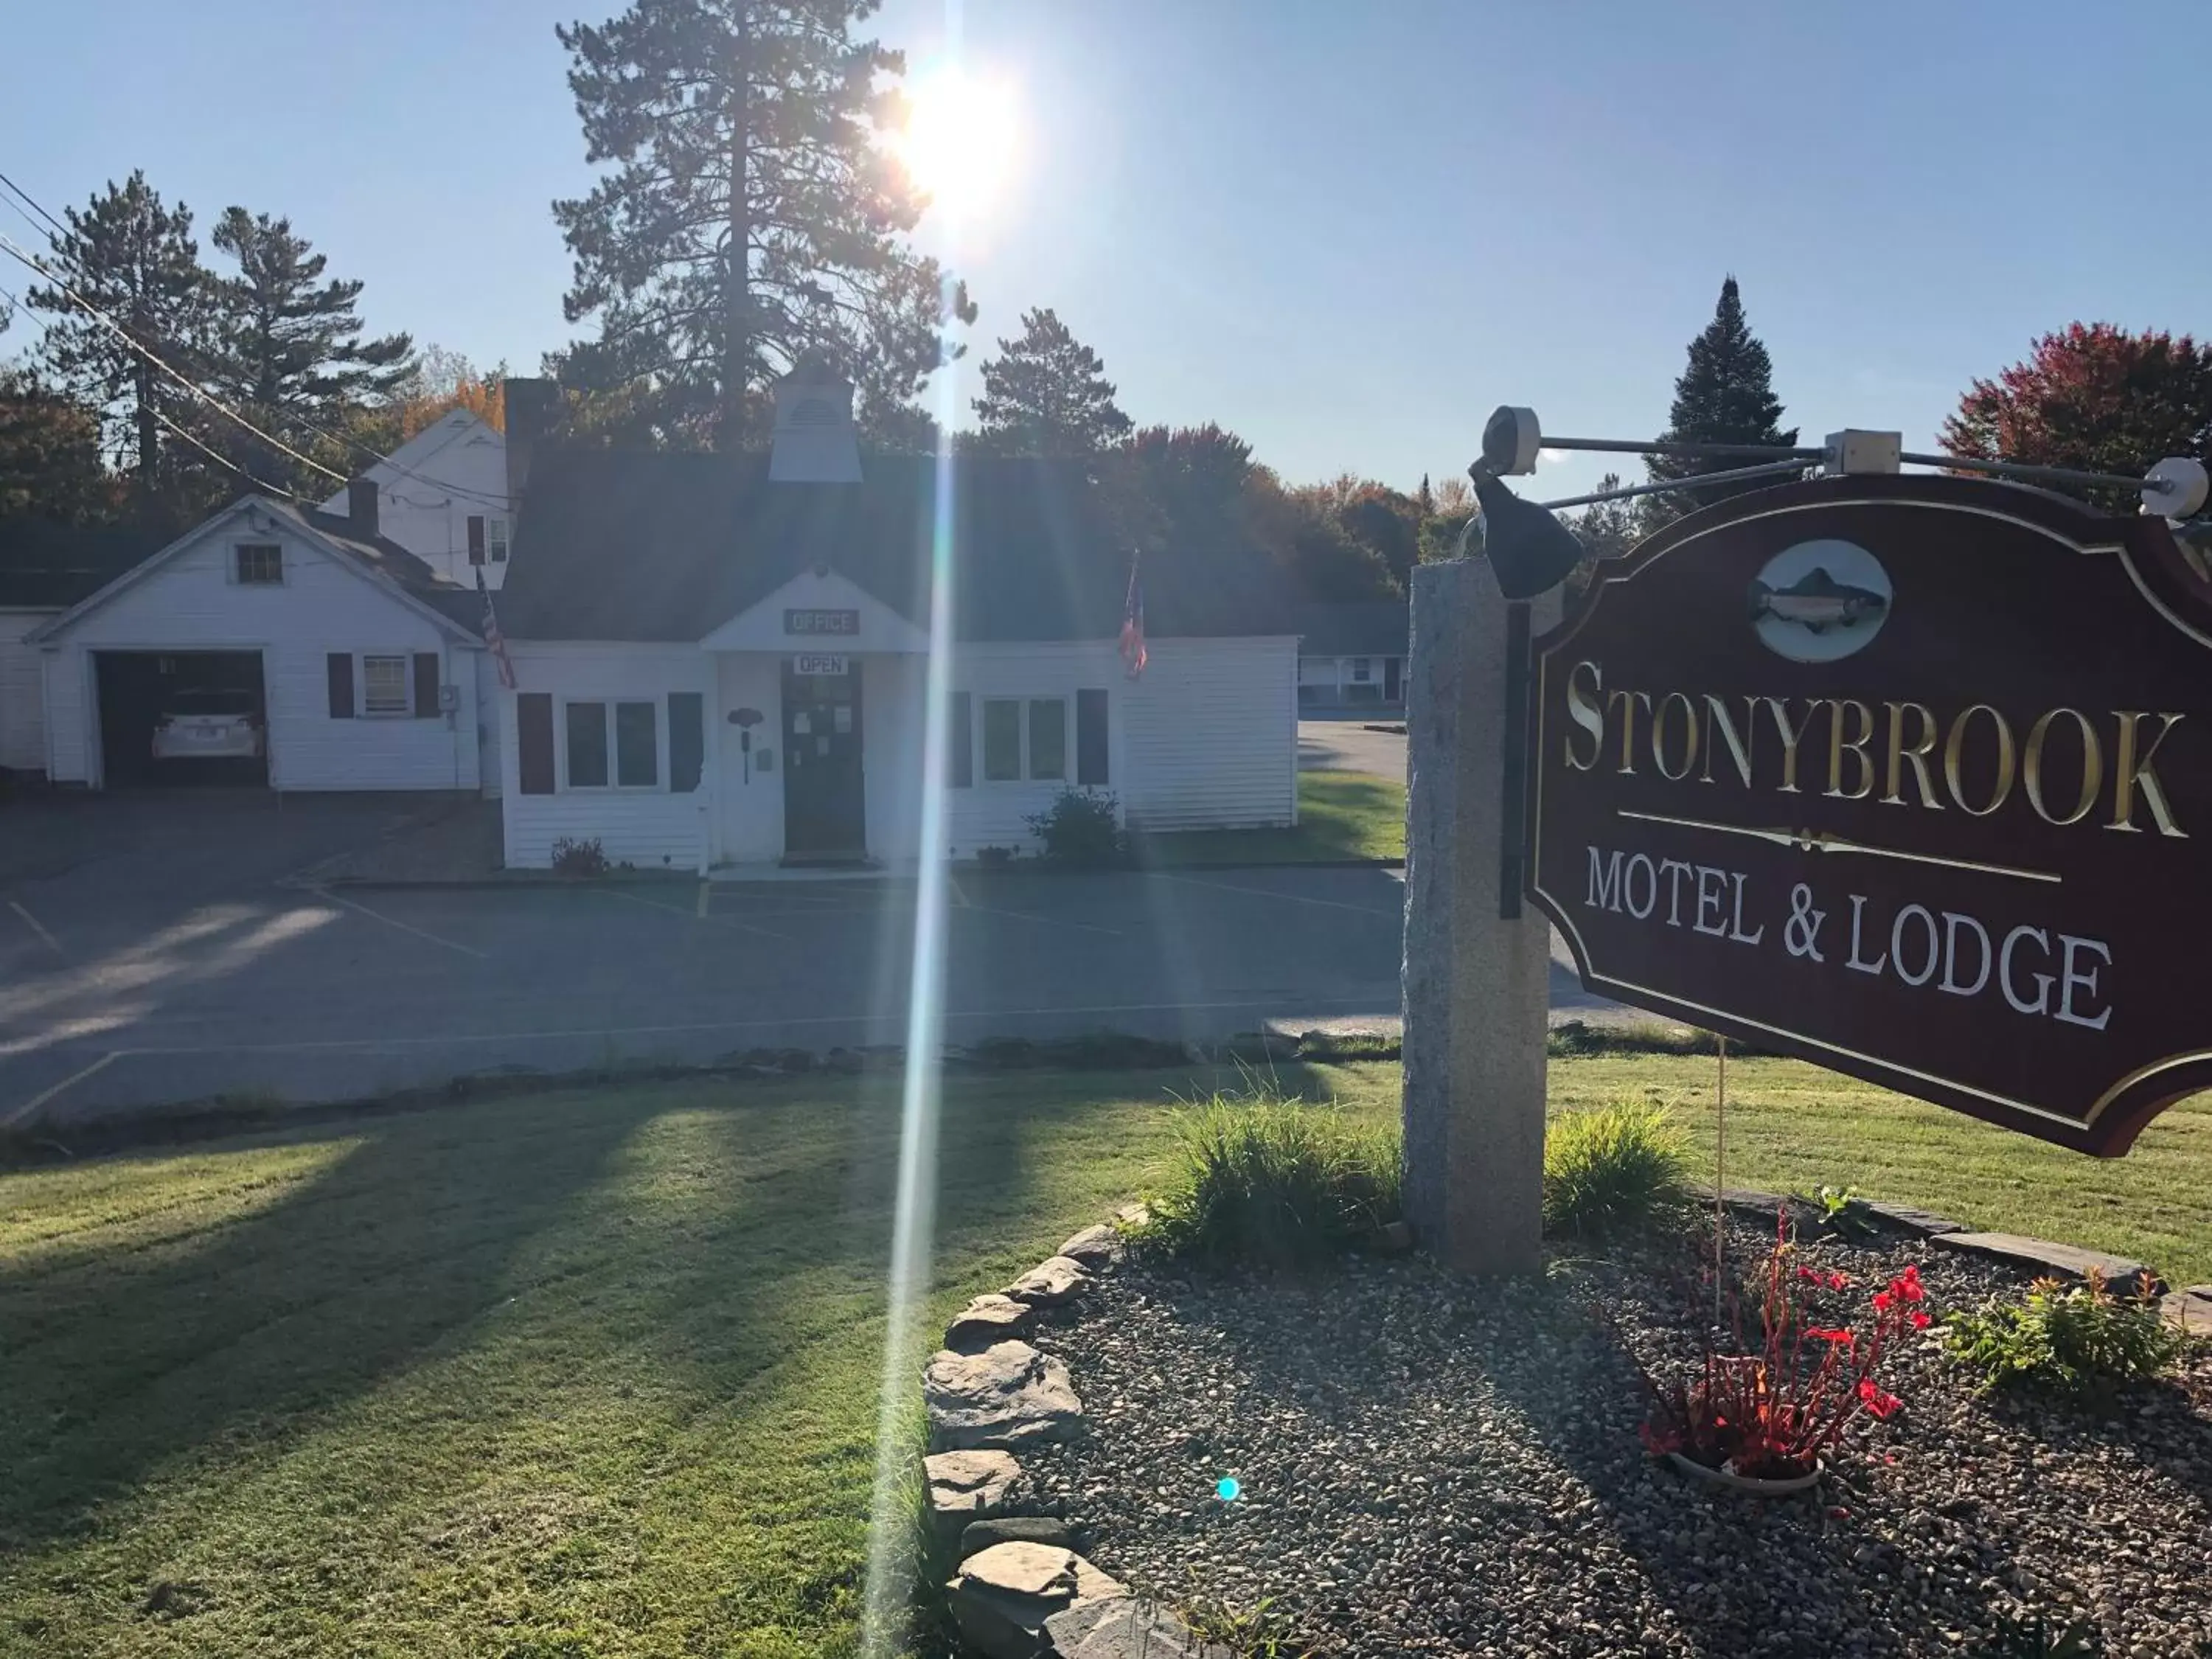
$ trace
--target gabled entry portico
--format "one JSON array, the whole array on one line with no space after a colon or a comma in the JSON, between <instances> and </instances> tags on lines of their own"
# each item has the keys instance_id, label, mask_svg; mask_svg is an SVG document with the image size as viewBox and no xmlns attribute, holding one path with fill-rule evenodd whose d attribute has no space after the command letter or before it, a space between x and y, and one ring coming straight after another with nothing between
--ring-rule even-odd
<instances>
[{"instance_id":1,"label":"gabled entry portico","mask_svg":"<svg viewBox=\"0 0 2212 1659\"><path fill-rule=\"evenodd\" d=\"M825 564L795 577L708 634L700 643L716 660L718 771L711 848L713 863L898 861L914 854L909 795L918 775L924 632L908 619Z\"/></svg>"}]
</instances>

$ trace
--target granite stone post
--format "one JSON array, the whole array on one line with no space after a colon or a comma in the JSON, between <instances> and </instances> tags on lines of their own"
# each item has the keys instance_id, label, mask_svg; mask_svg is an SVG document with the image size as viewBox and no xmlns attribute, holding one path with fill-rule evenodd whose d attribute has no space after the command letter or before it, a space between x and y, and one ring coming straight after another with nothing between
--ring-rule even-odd
<instances>
[{"instance_id":1,"label":"granite stone post","mask_svg":"<svg viewBox=\"0 0 2212 1659\"><path fill-rule=\"evenodd\" d=\"M1406 1214L1421 1245L1458 1271L1479 1273L1528 1273L1540 1268L1541 1189L1550 956L1548 922L1532 905L1510 922L1499 917L1506 691L1504 659L1508 608L1486 562L1459 561L1420 565L1413 573L1407 699L1409 781L1403 982L1403 1170ZM1534 602L1530 621L1538 633L1558 619L1557 594Z\"/></svg>"}]
</instances>

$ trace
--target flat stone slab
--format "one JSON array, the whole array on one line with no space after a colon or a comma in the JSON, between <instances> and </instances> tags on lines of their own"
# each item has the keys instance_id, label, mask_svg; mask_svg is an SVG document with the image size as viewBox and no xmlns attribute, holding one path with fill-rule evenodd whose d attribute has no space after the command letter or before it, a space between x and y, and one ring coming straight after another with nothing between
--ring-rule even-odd
<instances>
[{"instance_id":1,"label":"flat stone slab","mask_svg":"<svg viewBox=\"0 0 2212 1659\"><path fill-rule=\"evenodd\" d=\"M1074 1261L1086 1270L1097 1270L1111 1265L1121 1253L1120 1235L1111 1224L1100 1224L1085 1229L1073 1236L1060 1245L1055 1255Z\"/></svg>"},{"instance_id":2,"label":"flat stone slab","mask_svg":"<svg viewBox=\"0 0 2212 1659\"><path fill-rule=\"evenodd\" d=\"M963 1560L1001 1543L1027 1542L1073 1550L1078 1547L1074 1529L1063 1519L1043 1516L1002 1515L969 1522L962 1531L958 1542L958 1558Z\"/></svg>"},{"instance_id":3,"label":"flat stone slab","mask_svg":"<svg viewBox=\"0 0 2212 1659\"><path fill-rule=\"evenodd\" d=\"M1050 1257L1005 1288L1006 1297L1036 1308L1057 1307L1073 1299L1090 1281L1081 1264L1062 1255Z\"/></svg>"},{"instance_id":4,"label":"flat stone slab","mask_svg":"<svg viewBox=\"0 0 2212 1659\"><path fill-rule=\"evenodd\" d=\"M1002 1513L1022 1475L1021 1465L1011 1454L997 1449L963 1449L933 1454L923 1460L933 1520L947 1533L957 1526Z\"/></svg>"},{"instance_id":5,"label":"flat stone slab","mask_svg":"<svg viewBox=\"0 0 2212 1659\"><path fill-rule=\"evenodd\" d=\"M937 1449L1008 1448L1071 1437L1076 1431L1083 1409L1064 1363L1020 1341L1006 1341L970 1355L940 1350L925 1370L923 1391L933 1446Z\"/></svg>"},{"instance_id":6,"label":"flat stone slab","mask_svg":"<svg viewBox=\"0 0 2212 1659\"><path fill-rule=\"evenodd\" d=\"M1864 1200L1865 1208L1873 1214L1890 1223L1925 1237L1963 1233L1971 1231L1965 1224L1919 1208L1873 1200Z\"/></svg>"},{"instance_id":7,"label":"flat stone slab","mask_svg":"<svg viewBox=\"0 0 2212 1659\"><path fill-rule=\"evenodd\" d=\"M1094 1602L1125 1598L1126 1588L1071 1550L1025 1541L997 1544L966 1559L948 1586L948 1605L964 1638L988 1659L1034 1659L1054 1651L1045 1626L1054 1615Z\"/></svg>"},{"instance_id":8,"label":"flat stone slab","mask_svg":"<svg viewBox=\"0 0 2212 1659\"><path fill-rule=\"evenodd\" d=\"M2059 1243L2002 1232L1963 1231L1935 1236L1930 1241L1940 1247L2004 1260L2063 1279L2082 1279L2094 1267L2116 1291L2125 1294L2140 1283L2148 1283L2154 1291L2164 1290L2164 1280L2146 1264L2126 1258Z\"/></svg>"},{"instance_id":9,"label":"flat stone slab","mask_svg":"<svg viewBox=\"0 0 2212 1659\"><path fill-rule=\"evenodd\" d=\"M2200 1285L2167 1294L2161 1300L2161 1310L2166 1318L2191 1336L2212 1338L2212 1285Z\"/></svg>"},{"instance_id":10,"label":"flat stone slab","mask_svg":"<svg viewBox=\"0 0 2212 1659\"><path fill-rule=\"evenodd\" d=\"M1148 1600L1126 1596L1079 1604L1046 1620L1045 1632L1052 1653L1066 1659L1233 1659L1230 1648L1201 1641L1170 1609Z\"/></svg>"},{"instance_id":11,"label":"flat stone slab","mask_svg":"<svg viewBox=\"0 0 2212 1659\"><path fill-rule=\"evenodd\" d=\"M1036 1321L1036 1308L999 1293L990 1293L973 1298L948 1325L944 1346L961 1352L973 1352L1000 1341L1024 1335Z\"/></svg>"}]
</instances>

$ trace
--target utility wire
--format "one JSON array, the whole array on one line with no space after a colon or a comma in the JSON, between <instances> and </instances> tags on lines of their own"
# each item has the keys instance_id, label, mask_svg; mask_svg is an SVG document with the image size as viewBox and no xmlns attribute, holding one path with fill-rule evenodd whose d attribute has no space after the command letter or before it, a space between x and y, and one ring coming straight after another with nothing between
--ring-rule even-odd
<instances>
[{"instance_id":1,"label":"utility wire","mask_svg":"<svg viewBox=\"0 0 2212 1659\"><path fill-rule=\"evenodd\" d=\"M218 453L156 408L153 410L155 419L173 434L183 440L207 457L258 488L295 502L301 499L289 489L261 478Z\"/></svg>"},{"instance_id":2,"label":"utility wire","mask_svg":"<svg viewBox=\"0 0 2212 1659\"><path fill-rule=\"evenodd\" d=\"M0 249L51 282L67 297L118 336L133 351L196 398L289 458L343 484L348 477L319 463L264 431L191 380L141 342L106 312L92 303L32 255L28 254L3 233L0 233Z\"/></svg>"},{"instance_id":3,"label":"utility wire","mask_svg":"<svg viewBox=\"0 0 2212 1659\"><path fill-rule=\"evenodd\" d=\"M0 234L0 246L59 287L70 298L117 331L137 351L202 399L291 458L342 483L348 477L307 458L252 424L175 370L127 332L114 319L71 289L58 276ZM418 473L356 440L330 432L295 412L279 409L273 412L326 441L349 448L418 483L479 504L507 510L511 504L505 498L491 496ZM52 230L50 242L71 234L34 198L0 172L0 185L30 207ZM29 216L18 207L15 210L29 222ZM58 244L52 251L61 258Z\"/></svg>"}]
</instances>

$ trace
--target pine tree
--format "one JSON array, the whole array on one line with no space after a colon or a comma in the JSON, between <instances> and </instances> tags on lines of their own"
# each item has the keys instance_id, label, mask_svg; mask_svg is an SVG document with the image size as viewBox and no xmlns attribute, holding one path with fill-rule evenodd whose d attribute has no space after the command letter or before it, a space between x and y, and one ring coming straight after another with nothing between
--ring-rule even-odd
<instances>
[{"instance_id":1,"label":"pine tree","mask_svg":"<svg viewBox=\"0 0 2212 1659\"><path fill-rule=\"evenodd\" d=\"M293 231L289 220L233 206L222 216L210 240L237 264L236 275L218 279L214 286L216 389L250 419L293 449L309 453L336 448L319 458L341 471L350 470L346 448L319 436L313 428L333 433L356 418L362 404L387 401L403 391L416 368L411 337L403 333L365 339L356 306L364 285L360 280L324 280L328 258ZM218 418L198 421L201 438L256 477L307 489L315 476L243 428Z\"/></svg>"},{"instance_id":2,"label":"pine tree","mask_svg":"<svg viewBox=\"0 0 2212 1659\"><path fill-rule=\"evenodd\" d=\"M112 507L115 488L100 458L100 423L93 412L43 384L33 372L0 364L0 519L30 515L70 525L103 518Z\"/></svg>"},{"instance_id":3,"label":"pine tree","mask_svg":"<svg viewBox=\"0 0 2212 1659\"><path fill-rule=\"evenodd\" d=\"M994 453L1051 456L1090 455L1111 447L1130 433L1132 422L1115 404L1115 386L1105 379L1097 353L1077 340L1050 308L1025 313L1023 334L1014 340L1000 339L998 356L981 366L983 395L973 401L978 418L977 447Z\"/></svg>"},{"instance_id":4,"label":"pine tree","mask_svg":"<svg viewBox=\"0 0 2212 1659\"><path fill-rule=\"evenodd\" d=\"M1731 274L1724 279L1712 322L1689 345L1687 367L1676 382L1668 428L1660 437L1668 441L1788 447L1796 444L1796 428L1779 428L1783 406L1771 390L1771 362L1766 348L1748 329L1736 279ZM1771 481L1755 480L1650 496L1639 515L1646 532L1684 513ZM1653 482L1662 482L1753 463L1754 459L1654 457L1646 461Z\"/></svg>"},{"instance_id":5,"label":"pine tree","mask_svg":"<svg viewBox=\"0 0 2212 1659\"><path fill-rule=\"evenodd\" d=\"M554 204L574 266L567 319L597 318L599 334L549 361L566 380L599 398L584 422L607 434L738 448L761 431L764 388L807 350L821 351L861 384L863 404L877 410L911 399L943 357L942 327L975 316L965 292L902 240L918 222L924 199L876 142L900 112L897 95L881 83L904 72L903 56L850 33L878 0L635 0L623 15L598 27L579 23L556 31L574 60L568 77L592 162L615 165L586 196Z\"/></svg>"},{"instance_id":6,"label":"pine tree","mask_svg":"<svg viewBox=\"0 0 2212 1659\"><path fill-rule=\"evenodd\" d=\"M25 302L52 315L39 351L40 359L61 392L98 412L106 445L131 471L141 510L153 507L198 465L170 459L163 422L191 404L191 396L131 346L137 342L189 378L201 369L209 340L210 277L199 263L188 206L168 208L137 170L120 187L112 182L84 209L64 208L68 229L52 237L52 263L66 287L116 322L130 337L127 341L57 285L30 287Z\"/></svg>"}]
</instances>

